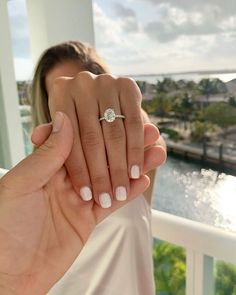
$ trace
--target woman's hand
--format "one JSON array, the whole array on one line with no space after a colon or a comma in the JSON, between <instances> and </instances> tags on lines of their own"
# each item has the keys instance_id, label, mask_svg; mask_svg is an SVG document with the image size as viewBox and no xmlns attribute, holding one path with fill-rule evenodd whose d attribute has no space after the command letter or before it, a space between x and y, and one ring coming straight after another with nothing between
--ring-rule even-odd
<instances>
[{"instance_id":1,"label":"woman's hand","mask_svg":"<svg viewBox=\"0 0 236 295\"><path fill-rule=\"evenodd\" d=\"M111 208L104 210L93 201L85 202L79 198L63 165L71 151L74 133L69 118L62 113L56 113L54 126L48 125L36 128L32 136L37 143L41 140L41 145L35 152L20 163L3 177L0 182L0 294L9 295L44 295L63 276L80 252L96 224L118 208L127 203L114 200ZM149 182L147 177L142 176L137 180L130 181L130 200L144 191ZM50 135L48 132L46 142L42 142L43 135L50 126Z\"/></svg>"},{"instance_id":2,"label":"woman's hand","mask_svg":"<svg viewBox=\"0 0 236 295\"><path fill-rule=\"evenodd\" d=\"M89 72L80 72L74 78L62 77L56 79L49 90L49 106L52 117L56 111L63 111L69 116L72 122L74 133L74 141L72 150L66 162L66 166L76 192L85 200L90 200L93 196L95 201L104 208L109 208L114 200L124 201L130 193L130 179L138 179L144 172L143 166L144 152L144 133L141 109L141 94L138 87L134 81L128 78L117 78L111 75L105 74L97 76ZM112 122L108 122L98 119L104 116L104 112L110 108L114 109L116 114L125 116L125 119L117 118Z\"/></svg>"}]
</instances>

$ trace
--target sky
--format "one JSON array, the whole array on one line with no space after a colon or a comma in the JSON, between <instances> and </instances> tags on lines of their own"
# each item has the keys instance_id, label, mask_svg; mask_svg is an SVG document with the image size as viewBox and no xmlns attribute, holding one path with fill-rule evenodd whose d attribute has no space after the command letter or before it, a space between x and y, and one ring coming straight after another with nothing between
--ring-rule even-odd
<instances>
[{"instance_id":1,"label":"sky","mask_svg":"<svg viewBox=\"0 0 236 295\"><path fill-rule=\"evenodd\" d=\"M231 69L236 68L236 0L164 0L128 0L124 1L112 0L93 0L96 48L99 53L109 66L111 72L117 75L131 75L155 73L167 73L191 71L206 70ZM25 0L12 0L8 2L11 27L12 39L16 74L17 80L28 80L32 75L32 66L31 62Z\"/></svg>"}]
</instances>

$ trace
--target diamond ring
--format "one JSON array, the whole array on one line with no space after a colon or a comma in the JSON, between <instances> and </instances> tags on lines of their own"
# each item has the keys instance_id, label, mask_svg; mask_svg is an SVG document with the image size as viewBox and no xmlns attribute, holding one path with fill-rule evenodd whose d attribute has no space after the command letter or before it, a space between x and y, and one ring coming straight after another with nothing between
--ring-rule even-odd
<instances>
[{"instance_id":1,"label":"diamond ring","mask_svg":"<svg viewBox=\"0 0 236 295\"><path fill-rule=\"evenodd\" d=\"M125 119L125 116L123 115L116 115L114 109L109 108L105 110L103 117L99 118L99 121L105 120L107 122L113 122L116 118L120 118Z\"/></svg>"}]
</instances>

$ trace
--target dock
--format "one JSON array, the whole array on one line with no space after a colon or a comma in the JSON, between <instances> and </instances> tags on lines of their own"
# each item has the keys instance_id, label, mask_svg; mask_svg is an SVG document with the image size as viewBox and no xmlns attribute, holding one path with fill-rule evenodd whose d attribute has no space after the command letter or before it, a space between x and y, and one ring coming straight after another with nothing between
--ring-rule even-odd
<instances>
[{"instance_id":1,"label":"dock","mask_svg":"<svg viewBox=\"0 0 236 295\"><path fill-rule=\"evenodd\" d=\"M197 147L182 143L177 143L166 139L167 149L168 153L174 155L180 156L186 159L193 160L197 161L205 165L209 165L221 171L225 169L228 169L234 173L232 174L236 174L236 148L229 147L222 144L217 145L207 142L203 143L202 146ZM225 152L232 148L232 154L227 153Z\"/></svg>"}]
</instances>

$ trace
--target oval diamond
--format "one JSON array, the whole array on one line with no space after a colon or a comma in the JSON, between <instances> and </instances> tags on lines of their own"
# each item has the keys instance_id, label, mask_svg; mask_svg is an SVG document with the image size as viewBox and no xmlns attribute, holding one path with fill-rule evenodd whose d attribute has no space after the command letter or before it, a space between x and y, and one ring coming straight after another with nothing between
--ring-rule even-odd
<instances>
[{"instance_id":1,"label":"oval diamond","mask_svg":"<svg viewBox=\"0 0 236 295\"><path fill-rule=\"evenodd\" d=\"M116 116L114 110L110 108L108 108L104 113L104 119L108 122L113 122L116 118Z\"/></svg>"}]
</instances>

